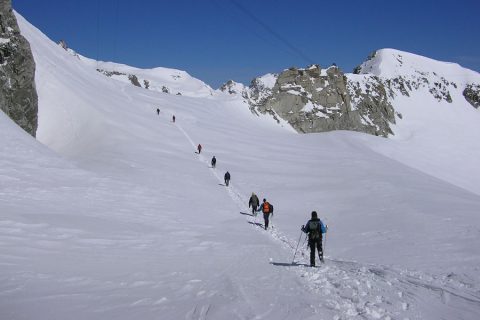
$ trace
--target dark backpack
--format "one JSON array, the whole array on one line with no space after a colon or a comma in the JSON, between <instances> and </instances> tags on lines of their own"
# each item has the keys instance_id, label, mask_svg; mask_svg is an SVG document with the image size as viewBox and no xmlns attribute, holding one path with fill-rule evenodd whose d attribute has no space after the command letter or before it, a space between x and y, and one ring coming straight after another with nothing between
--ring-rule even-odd
<instances>
[{"instance_id":1,"label":"dark backpack","mask_svg":"<svg viewBox=\"0 0 480 320\"><path fill-rule=\"evenodd\" d=\"M321 225L321 221L319 220L310 220L307 227L307 230L309 234L309 239L312 240L317 240L321 238L321 230L320 232Z\"/></svg>"}]
</instances>

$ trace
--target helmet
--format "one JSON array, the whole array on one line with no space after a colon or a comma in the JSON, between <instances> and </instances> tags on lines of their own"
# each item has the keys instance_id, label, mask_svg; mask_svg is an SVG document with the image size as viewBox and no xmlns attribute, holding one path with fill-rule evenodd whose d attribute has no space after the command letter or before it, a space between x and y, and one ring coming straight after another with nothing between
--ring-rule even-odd
<instances>
[{"instance_id":1,"label":"helmet","mask_svg":"<svg viewBox=\"0 0 480 320\"><path fill-rule=\"evenodd\" d=\"M314 218L315 218L319 217L317 216L317 212L316 211L312 211L311 215L313 219Z\"/></svg>"}]
</instances>

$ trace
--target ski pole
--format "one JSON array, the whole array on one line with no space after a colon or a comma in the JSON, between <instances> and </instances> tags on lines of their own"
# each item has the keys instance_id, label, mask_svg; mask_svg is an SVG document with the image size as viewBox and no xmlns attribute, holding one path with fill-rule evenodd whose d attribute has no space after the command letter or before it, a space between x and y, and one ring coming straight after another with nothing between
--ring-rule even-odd
<instances>
[{"instance_id":1,"label":"ski pole","mask_svg":"<svg viewBox=\"0 0 480 320\"><path fill-rule=\"evenodd\" d=\"M300 236L298 240L296 248L294 254L292 261L292 264L294 264L294 262L298 248L299 244L301 240L303 230L302 232L301 230ZM302 230L304 227L305 226L302 226Z\"/></svg>"},{"instance_id":2,"label":"ski pole","mask_svg":"<svg viewBox=\"0 0 480 320\"><path fill-rule=\"evenodd\" d=\"M323 246L322 250L324 257L325 255L325 251L327 239L328 225L326 225L325 228L326 229L325 236L325 241L323 242Z\"/></svg>"}]
</instances>

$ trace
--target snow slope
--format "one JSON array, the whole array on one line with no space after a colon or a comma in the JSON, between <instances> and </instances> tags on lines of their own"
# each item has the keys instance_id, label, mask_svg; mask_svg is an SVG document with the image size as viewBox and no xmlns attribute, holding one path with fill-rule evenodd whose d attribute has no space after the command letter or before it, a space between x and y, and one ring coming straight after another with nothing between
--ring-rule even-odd
<instances>
[{"instance_id":1,"label":"snow slope","mask_svg":"<svg viewBox=\"0 0 480 320\"><path fill-rule=\"evenodd\" d=\"M112 73L111 78L130 84L132 83L129 77L133 75L137 77L140 86L149 90L173 94L179 94L187 96L200 97L207 97L213 95L214 90L204 82L190 76L187 72L175 69L159 67L151 69L141 69L118 63L98 61L90 59L75 53L78 58L83 61L93 69Z\"/></svg>"},{"instance_id":2,"label":"snow slope","mask_svg":"<svg viewBox=\"0 0 480 320\"><path fill-rule=\"evenodd\" d=\"M411 76L416 75L429 76L435 74L435 76L443 77L451 81L458 82L459 85L471 82L475 82L479 80L479 73L462 67L455 63L439 61L427 57L394 49L382 49L376 51L375 56L366 61L360 66L362 74L373 74L385 78L394 78L398 76Z\"/></svg>"},{"instance_id":3,"label":"snow slope","mask_svg":"<svg viewBox=\"0 0 480 320\"><path fill-rule=\"evenodd\" d=\"M370 145L374 150L424 172L476 193L480 195L480 171L477 166L480 155L480 110L476 109L465 100L463 92L468 84L480 84L480 74L453 63L438 61L414 54L392 49L377 50L375 56L361 65L362 75L347 75L351 78L360 77L372 74L383 79L389 79L400 78L414 86L419 86L412 90L406 86L409 96L397 92L392 101L395 110L402 115L402 119L397 119L397 125L393 126L395 143L379 140ZM451 97L451 102L434 97L442 96L446 92Z\"/></svg>"},{"instance_id":4,"label":"snow slope","mask_svg":"<svg viewBox=\"0 0 480 320\"><path fill-rule=\"evenodd\" d=\"M17 14L22 33L30 41L37 65L36 79L39 96L39 141L32 140L1 113L0 160L0 311L3 319L402 319L476 319L480 311L479 266L480 196L379 153L398 141L379 143L380 139L351 132L298 135L276 125L271 119L253 116L242 102L219 95L216 99L168 95L136 87L107 78L49 40ZM307 251L303 244L295 264L291 264L301 225L305 223L312 209L330 226L326 241L326 264L314 269L307 267ZM263 231L261 218L249 216L248 197L253 190L276 206L271 229ZM225 170L232 174L231 187L221 186ZM212 155L217 157L217 169L208 168ZM198 142L203 145L202 155L193 153ZM161 105L159 117L154 110ZM178 121L170 122L174 113Z\"/></svg>"}]
</instances>

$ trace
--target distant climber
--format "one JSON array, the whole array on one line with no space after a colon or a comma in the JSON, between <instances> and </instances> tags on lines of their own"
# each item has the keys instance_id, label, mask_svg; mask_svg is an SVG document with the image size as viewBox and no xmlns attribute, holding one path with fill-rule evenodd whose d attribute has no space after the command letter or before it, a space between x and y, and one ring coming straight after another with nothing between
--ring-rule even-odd
<instances>
[{"instance_id":1,"label":"distant climber","mask_svg":"<svg viewBox=\"0 0 480 320\"><path fill-rule=\"evenodd\" d=\"M225 185L228 186L229 184L229 182L231 178L230 173L227 171L224 176Z\"/></svg>"},{"instance_id":2,"label":"distant climber","mask_svg":"<svg viewBox=\"0 0 480 320\"><path fill-rule=\"evenodd\" d=\"M252 215L256 216L257 215L257 211L259 203L259 200L256 194L252 192L252 194L249 200L249 209L251 206L252 210Z\"/></svg>"},{"instance_id":3,"label":"distant climber","mask_svg":"<svg viewBox=\"0 0 480 320\"><path fill-rule=\"evenodd\" d=\"M198 154L200 154L202 149L202 148L201 144L198 144L197 148Z\"/></svg>"},{"instance_id":4,"label":"distant climber","mask_svg":"<svg viewBox=\"0 0 480 320\"><path fill-rule=\"evenodd\" d=\"M175 119L176 119L174 114L172 117L173 124L174 122L175 124Z\"/></svg>"},{"instance_id":5,"label":"distant climber","mask_svg":"<svg viewBox=\"0 0 480 320\"><path fill-rule=\"evenodd\" d=\"M215 168L216 166L216 158L214 155L213 158L211 160L211 164L212 168Z\"/></svg>"},{"instance_id":6,"label":"distant climber","mask_svg":"<svg viewBox=\"0 0 480 320\"><path fill-rule=\"evenodd\" d=\"M160 111L160 109L158 108L155 110L157 111L157 115L159 115Z\"/></svg>"},{"instance_id":7,"label":"distant climber","mask_svg":"<svg viewBox=\"0 0 480 320\"><path fill-rule=\"evenodd\" d=\"M263 212L264 220L264 224L265 230L267 230L269 223L269 219L270 213L273 217L273 206L264 198L262 203L257 211L261 211L260 210Z\"/></svg>"},{"instance_id":8,"label":"distant climber","mask_svg":"<svg viewBox=\"0 0 480 320\"><path fill-rule=\"evenodd\" d=\"M308 234L308 245L310 248L310 265L315 268L315 248L317 249L320 261L322 262L324 261L323 256L323 252L322 241L323 235L326 231L326 228L322 221L318 218L316 210L311 213L311 219L300 229L304 232Z\"/></svg>"}]
</instances>

